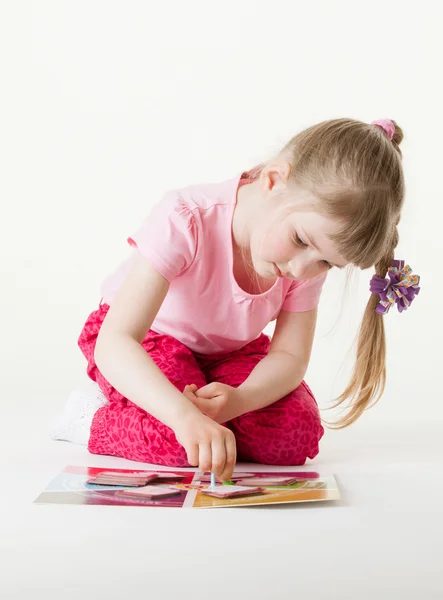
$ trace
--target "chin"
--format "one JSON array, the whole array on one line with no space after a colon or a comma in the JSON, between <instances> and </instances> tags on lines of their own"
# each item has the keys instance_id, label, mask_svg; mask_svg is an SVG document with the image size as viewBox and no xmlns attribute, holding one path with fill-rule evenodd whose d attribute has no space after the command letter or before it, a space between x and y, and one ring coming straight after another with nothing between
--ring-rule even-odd
<instances>
[{"instance_id":1,"label":"chin","mask_svg":"<svg viewBox=\"0 0 443 600\"><path fill-rule=\"evenodd\" d=\"M265 279L276 279L277 277L276 273L275 272L273 263L267 263L265 268L262 269L263 273L261 276Z\"/></svg>"},{"instance_id":2,"label":"chin","mask_svg":"<svg viewBox=\"0 0 443 600\"><path fill-rule=\"evenodd\" d=\"M277 279L274 270L273 264L267 261L261 260L256 263L252 260L252 265L254 270L257 275L263 279Z\"/></svg>"}]
</instances>

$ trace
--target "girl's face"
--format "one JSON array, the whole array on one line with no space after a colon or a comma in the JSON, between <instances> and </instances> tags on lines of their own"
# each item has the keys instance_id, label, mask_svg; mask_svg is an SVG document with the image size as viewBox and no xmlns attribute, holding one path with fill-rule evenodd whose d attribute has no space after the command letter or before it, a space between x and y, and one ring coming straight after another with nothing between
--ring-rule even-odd
<instances>
[{"instance_id":1,"label":"girl's face","mask_svg":"<svg viewBox=\"0 0 443 600\"><path fill-rule=\"evenodd\" d=\"M347 263L339 254L333 241L329 239L328 235L339 231L343 225L339 222L321 215L312 208L316 201L307 191L290 189L287 186L288 167L284 164L266 168L260 177L259 185L262 197L256 213L250 233L250 250L253 266L258 275L264 278L287 277L296 280L311 279L335 266L339 268L345 267Z\"/></svg>"},{"instance_id":2,"label":"girl's face","mask_svg":"<svg viewBox=\"0 0 443 600\"><path fill-rule=\"evenodd\" d=\"M286 212L274 208L266 211L257 219L255 228L251 233L251 257L255 271L263 278L286 277L296 280L310 279L315 277L335 266L342 269L347 263L338 253L334 243L329 239L328 234L337 232L341 227L337 222L327 218L311 210Z\"/></svg>"}]
</instances>

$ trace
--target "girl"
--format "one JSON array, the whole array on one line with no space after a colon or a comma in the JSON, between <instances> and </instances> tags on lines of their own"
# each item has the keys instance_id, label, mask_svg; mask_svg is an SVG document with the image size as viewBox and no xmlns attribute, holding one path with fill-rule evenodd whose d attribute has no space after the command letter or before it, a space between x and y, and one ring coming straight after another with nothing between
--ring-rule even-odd
<instances>
[{"instance_id":1,"label":"girl","mask_svg":"<svg viewBox=\"0 0 443 600\"><path fill-rule=\"evenodd\" d=\"M405 193L400 144L404 134L394 121L385 119L367 123L343 118L318 123L295 136L274 159L225 182L190 186L168 192L129 241L134 253L103 283L101 305L88 317L78 342L88 362L87 373L98 384L107 400L93 415L88 444L89 452L172 466L197 466L203 471L213 471L222 481L229 480L237 459L277 465L301 465L318 454L318 444L324 432L315 398L303 379L310 357L321 290L329 269L353 264L363 269L376 265L359 339L356 364L350 383L336 403L352 400L349 412L337 425L344 428L357 419L372 400L380 398L385 384L385 347L383 315L395 300L402 311L418 292L418 277L393 258L398 239L397 227ZM261 331L273 319L277 321L272 341Z\"/></svg>"}]
</instances>

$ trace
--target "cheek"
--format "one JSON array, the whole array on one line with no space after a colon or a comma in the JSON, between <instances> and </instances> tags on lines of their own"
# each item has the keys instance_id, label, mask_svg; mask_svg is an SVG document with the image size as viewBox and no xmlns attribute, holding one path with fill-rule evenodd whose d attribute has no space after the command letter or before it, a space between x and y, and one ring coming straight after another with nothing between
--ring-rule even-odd
<instances>
[{"instance_id":1,"label":"cheek","mask_svg":"<svg viewBox=\"0 0 443 600\"><path fill-rule=\"evenodd\" d=\"M277 227L267 228L258 233L252 248L258 258L271 262L283 262L291 260L296 255L296 249L293 242L288 236L287 232L283 227L275 226Z\"/></svg>"},{"instance_id":2,"label":"cheek","mask_svg":"<svg viewBox=\"0 0 443 600\"><path fill-rule=\"evenodd\" d=\"M266 242L264 246L263 251L270 261L275 262L281 262L288 261L296 255L296 249L292 242L284 232L275 231L270 233L266 238Z\"/></svg>"},{"instance_id":3,"label":"cheek","mask_svg":"<svg viewBox=\"0 0 443 600\"><path fill-rule=\"evenodd\" d=\"M270 253L273 257L275 262L277 262L285 260L289 260L295 256L295 251L292 244L283 242L277 239L278 240L274 240L274 244L270 248Z\"/></svg>"}]
</instances>

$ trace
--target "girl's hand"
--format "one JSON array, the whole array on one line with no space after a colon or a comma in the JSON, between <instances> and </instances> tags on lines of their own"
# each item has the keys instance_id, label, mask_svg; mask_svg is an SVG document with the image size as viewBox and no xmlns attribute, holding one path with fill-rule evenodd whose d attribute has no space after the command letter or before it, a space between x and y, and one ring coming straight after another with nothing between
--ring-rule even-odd
<instances>
[{"instance_id":1,"label":"girl's hand","mask_svg":"<svg viewBox=\"0 0 443 600\"><path fill-rule=\"evenodd\" d=\"M233 473L236 461L236 443L234 435L229 429L220 425L204 415L193 411L184 418L174 430L177 440L184 447L190 465L199 467L202 472L212 472L222 481L229 481Z\"/></svg>"},{"instance_id":2,"label":"girl's hand","mask_svg":"<svg viewBox=\"0 0 443 600\"><path fill-rule=\"evenodd\" d=\"M186 397L204 414L219 423L225 423L230 420L243 413L241 392L236 388L218 382L214 382L197 389L196 384L187 385L183 392Z\"/></svg>"}]
</instances>

